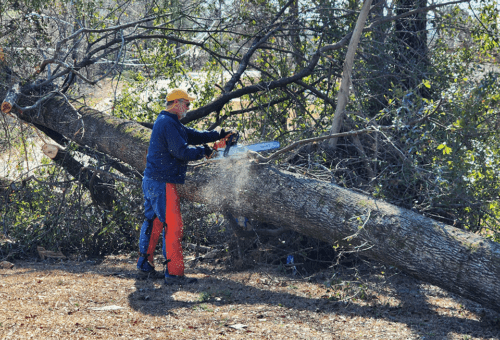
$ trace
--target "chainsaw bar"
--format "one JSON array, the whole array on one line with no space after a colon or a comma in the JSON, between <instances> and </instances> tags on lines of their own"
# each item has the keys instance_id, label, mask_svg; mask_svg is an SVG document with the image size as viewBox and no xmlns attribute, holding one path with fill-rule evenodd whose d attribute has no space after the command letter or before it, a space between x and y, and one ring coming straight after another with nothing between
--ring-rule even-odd
<instances>
[{"instance_id":1,"label":"chainsaw bar","mask_svg":"<svg viewBox=\"0 0 500 340\"><path fill-rule=\"evenodd\" d=\"M248 150L257 152L266 151L267 151L279 148L280 147L280 143L277 141L272 141L268 142L264 142L250 145L244 147Z\"/></svg>"},{"instance_id":2,"label":"chainsaw bar","mask_svg":"<svg viewBox=\"0 0 500 340\"><path fill-rule=\"evenodd\" d=\"M250 151L259 152L272 150L280 147L280 143L277 141L271 141L269 142L264 142L255 144L247 145L243 145L239 144L224 148L225 149L219 149L217 159L243 153Z\"/></svg>"}]
</instances>

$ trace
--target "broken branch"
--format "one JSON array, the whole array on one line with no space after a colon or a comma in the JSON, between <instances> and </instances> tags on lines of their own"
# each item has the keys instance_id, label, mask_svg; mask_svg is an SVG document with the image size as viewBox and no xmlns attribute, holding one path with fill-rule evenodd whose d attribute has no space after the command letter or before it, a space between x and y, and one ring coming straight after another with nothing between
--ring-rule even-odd
<instances>
[{"instance_id":1,"label":"broken branch","mask_svg":"<svg viewBox=\"0 0 500 340\"><path fill-rule=\"evenodd\" d=\"M21 93L20 90L20 85L21 84L17 83L8 91L6 96L1 106L1 111L4 113L8 114L12 109L15 105Z\"/></svg>"}]
</instances>

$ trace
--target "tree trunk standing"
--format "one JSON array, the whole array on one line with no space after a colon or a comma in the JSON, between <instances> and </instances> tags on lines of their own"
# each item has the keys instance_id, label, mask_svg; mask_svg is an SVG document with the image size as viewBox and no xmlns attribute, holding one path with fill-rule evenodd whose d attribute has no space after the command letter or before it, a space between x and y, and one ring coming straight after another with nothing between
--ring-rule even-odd
<instances>
[{"instance_id":1,"label":"tree trunk standing","mask_svg":"<svg viewBox=\"0 0 500 340\"><path fill-rule=\"evenodd\" d=\"M290 37L292 46L294 51L293 57L294 61L293 73L299 72L304 66L306 58L304 57L303 48L304 45L301 40L300 34L301 30L299 2L300 1L294 0L290 6L290 13L293 18ZM297 93L298 100L293 107L293 112L290 116L292 119L292 125L288 128L288 117L283 113L282 125L285 131L297 129L297 119L306 115L307 108L299 103L308 103L303 93Z\"/></svg>"},{"instance_id":2,"label":"tree trunk standing","mask_svg":"<svg viewBox=\"0 0 500 340\"><path fill-rule=\"evenodd\" d=\"M427 11L409 16L403 18L395 22L396 37L395 46L395 62L396 60L395 70L401 77L399 81L408 89L412 89L419 85L424 77L429 64L428 60L427 33ZM414 9L426 7L428 0L398 0L396 11L396 15L403 14Z\"/></svg>"},{"instance_id":3,"label":"tree trunk standing","mask_svg":"<svg viewBox=\"0 0 500 340\"><path fill-rule=\"evenodd\" d=\"M500 245L470 233L466 233L418 214L324 182L310 179L277 170L271 166L261 165L247 158L217 160L194 168L194 172L189 175L185 185L178 186L182 197L207 204L215 211L226 211L235 216L243 216L297 231L327 242L347 244L358 248L368 257L393 265L414 276L475 301L500 312ZM150 130L135 123L115 118L85 107L77 110L60 99L53 99L37 114L21 117L46 126L74 140L80 144L92 146L135 167L140 173L144 170Z\"/></svg>"},{"instance_id":4,"label":"tree trunk standing","mask_svg":"<svg viewBox=\"0 0 500 340\"><path fill-rule=\"evenodd\" d=\"M387 107L387 97L388 91L391 87L392 67L394 63L392 50L394 49L388 41L390 28L393 23L388 23L374 27L372 34L372 43L363 46L363 52L366 58L366 69L357 72L356 77L358 89L359 93L364 93L369 91L371 95L371 100L366 104L365 111L374 113L374 114ZM374 9L370 12L369 17L372 22L382 19L384 15L384 11L383 0L373 0L373 5Z\"/></svg>"}]
</instances>

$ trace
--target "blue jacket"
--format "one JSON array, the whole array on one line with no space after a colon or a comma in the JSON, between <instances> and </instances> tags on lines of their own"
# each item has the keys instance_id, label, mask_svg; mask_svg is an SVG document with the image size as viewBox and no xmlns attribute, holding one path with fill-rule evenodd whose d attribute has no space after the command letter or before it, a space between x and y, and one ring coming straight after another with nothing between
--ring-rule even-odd
<instances>
[{"instance_id":1,"label":"blue jacket","mask_svg":"<svg viewBox=\"0 0 500 340\"><path fill-rule=\"evenodd\" d=\"M167 183L184 184L188 161L193 161L201 159L205 156L203 147L191 147L187 145L197 145L217 141L220 134L216 131L199 131L185 126L181 123L176 115L163 110L157 118L153 127L147 157L147 162L144 177L157 181Z\"/></svg>"}]
</instances>

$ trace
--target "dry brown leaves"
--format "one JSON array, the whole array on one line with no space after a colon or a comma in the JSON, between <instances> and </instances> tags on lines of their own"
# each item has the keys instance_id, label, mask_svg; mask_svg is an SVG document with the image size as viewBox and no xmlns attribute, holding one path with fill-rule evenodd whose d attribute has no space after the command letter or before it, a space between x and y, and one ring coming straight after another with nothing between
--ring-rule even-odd
<instances>
[{"instance_id":1,"label":"dry brown leaves","mask_svg":"<svg viewBox=\"0 0 500 340\"><path fill-rule=\"evenodd\" d=\"M125 256L108 257L101 263L53 260L39 262L16 262L14 269L0 269L0 339L261 339L499 339L499 314L437 288L405 276L394 269L372 264L364 264L356 268L357 276L347 267L338 268L331 286L325 286L324 282L333 275L332 269L308 279L295 277L284 272L277 267L266 267L240 272L228 271L223 262L202 264L187 272L188 276L197 277L200 281L197 285L166 287L160 281L141 281L135 279L135 261ZM350 297L347 303L337 300Z\"/></svg>"}]
</instances>

